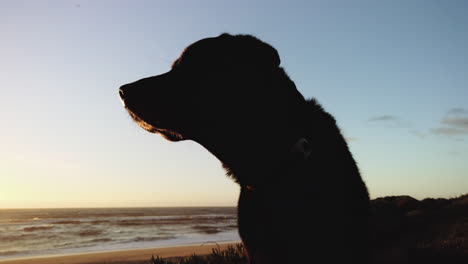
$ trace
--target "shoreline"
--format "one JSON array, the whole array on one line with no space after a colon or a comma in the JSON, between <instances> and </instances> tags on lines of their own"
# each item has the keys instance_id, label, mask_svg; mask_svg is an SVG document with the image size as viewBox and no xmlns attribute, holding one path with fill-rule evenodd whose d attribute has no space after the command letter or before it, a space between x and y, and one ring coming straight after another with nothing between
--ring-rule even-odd
<instances>
[{"instance_id":1,"label":"shoreline","mask_svg":"<svg viewBox=\"0 0 468 264\"><path fill-rule=\"evenodd\" d=\"M215 248L225 249L230 245L234 245L241 242L239 241L230 241L230 242L190 244L164 247L158 247L138 249L120 250L106 251L86 253L78 253L62 255L51 255L15 258L6 260L0 260L0 264L27 264L31 263L38 264L86 264L109 263L137 263L144 262L148 263L152 255L164 258L173 257L183 257L195 254L200 255L205 255L211 253L212 249Z\"/></svg>"}]
</instances>

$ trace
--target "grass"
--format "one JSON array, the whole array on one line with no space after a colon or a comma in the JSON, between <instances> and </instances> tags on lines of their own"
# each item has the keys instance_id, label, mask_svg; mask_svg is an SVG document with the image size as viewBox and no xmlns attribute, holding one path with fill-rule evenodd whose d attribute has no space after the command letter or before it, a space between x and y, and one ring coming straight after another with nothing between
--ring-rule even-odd
<instances>
[{"instance_id":1,"label":"grass","mask_svg":"<svg viewBox=\"0 0 468 264\"><path fill-rule=\"evenodd\" d=\"M194 255L186 257L172 258L162 258L158 256L151 258L150 264L246 264L247 260L242 244L238 244L234 245L229 245L227 249L223 250L219 248L213 248L211 254L205 255Z\"/></svg>"}]
</instances>

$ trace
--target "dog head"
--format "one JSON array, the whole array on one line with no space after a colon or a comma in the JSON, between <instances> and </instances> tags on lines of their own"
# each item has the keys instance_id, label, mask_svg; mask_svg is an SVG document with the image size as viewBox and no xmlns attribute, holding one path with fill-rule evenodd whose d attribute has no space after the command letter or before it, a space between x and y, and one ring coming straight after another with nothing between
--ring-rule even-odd
<instances>
[{"instance_id":1,"label":"dog head","mask_svg":"<svg viewBox=\"0 0 468 264\"><path fill-rule=\"evenodd\" d=\"M260 129L272 129L286 125L288 113L294 112L298 101L304 100L291 81L280 67L280 59L276 49L250 35L235 35L223 34L217 37L202 39L190 45L173 64L169 72L137 81L121 87L119 93L125 107L136 122L147 131L160 134L167 139L173 141L188 139L195 140L203 135L226 133L239 135L251 133Z\"/></svg>"}]
</instances>

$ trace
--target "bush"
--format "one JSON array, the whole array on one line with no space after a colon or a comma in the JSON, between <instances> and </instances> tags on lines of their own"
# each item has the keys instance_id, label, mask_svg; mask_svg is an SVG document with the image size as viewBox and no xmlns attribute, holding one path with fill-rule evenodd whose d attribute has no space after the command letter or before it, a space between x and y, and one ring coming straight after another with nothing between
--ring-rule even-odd
<instances>
[{"instance_id":1,"label":"bush","mask_svg":"<svg viewBox=\"0 0 468 264\"><path fill-rule=\"evenodd\" d=\"M213 248L211 254L207 255L194 255L187 257L176 259L164 259L159 256L152 256L150 264L247 264L247 259L242 244L237 244L235 245L229 245L226 250L221 250L219 246L217 248Z\"/></svg>"}]
</instances>

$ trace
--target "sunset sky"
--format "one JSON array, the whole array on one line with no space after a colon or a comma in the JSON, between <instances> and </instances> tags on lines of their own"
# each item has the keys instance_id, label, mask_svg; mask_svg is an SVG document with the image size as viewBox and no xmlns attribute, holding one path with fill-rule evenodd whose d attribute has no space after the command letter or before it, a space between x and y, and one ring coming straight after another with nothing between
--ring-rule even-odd
<instances>
[{"instance_id":1,"label":"sunset sky","mask_svg":"<svg viewBox=\"0 0 468 264\"><path fill-rule=\"evenodd\" d=\"M334 116L347 139L372 197L407 194L416 198L435 197L452 197L468 192L468 15L468 1L433 1L429 0L361 1L180 1L176 0L134 1L0 1L0 208L35 207L192 206L231 206L237 204L238 186L225 176L219 161L195 142L171 143L138 127L123 109L117 91L121 85L141 78L166 72L173 61L187 45L199 39L218 35L222 32L252 34L269 43L279 51L283 66L305 97L314 97Z\"/></svg>"}]
</instances>

